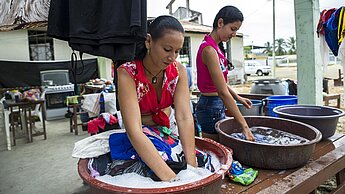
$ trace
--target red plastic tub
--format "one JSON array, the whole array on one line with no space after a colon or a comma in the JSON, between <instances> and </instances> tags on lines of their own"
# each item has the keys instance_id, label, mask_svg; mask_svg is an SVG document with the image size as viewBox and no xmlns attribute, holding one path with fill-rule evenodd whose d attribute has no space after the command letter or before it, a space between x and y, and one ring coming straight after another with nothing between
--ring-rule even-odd
<instances>
[{"instance_id":1,"label":"red plastic tub","mask_svg":"<svg viewBox=\"0 0 345 194\"><path fill-rule=\"evenodd\" d=\"M231 166L232 161L232 157L230 151L224 146L212 140L208 139L196 138L196 147L201 150L213 152L218 158L223 168L219 170L213 174L205 178L198 181L178 186L161 188L130 188L112 185L107 183L102 182L90 176L89 171L87 167L88 159L80 159L78 163L78 171L80 176L90 187L91 192L94 193L152 193L193 193L197 194L204 193L220 193L221 188L222 180L226 171L228 171Z\"/></svg>"}]
</instances>

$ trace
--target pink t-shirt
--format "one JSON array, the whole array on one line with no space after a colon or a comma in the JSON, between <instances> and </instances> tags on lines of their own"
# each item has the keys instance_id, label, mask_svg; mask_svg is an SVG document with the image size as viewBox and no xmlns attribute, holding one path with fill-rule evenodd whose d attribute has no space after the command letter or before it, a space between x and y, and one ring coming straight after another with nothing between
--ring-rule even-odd
<instances>
[{"instance_id":1,"label":"pink t-shirt","mask_svg":"<svg viewBox=\"0 0 345 194\"><path fill-rule=\"evenodd\" d=\"M197 69L197 85L200 92L204 93L208 93L217 92L216 87L213 82L207 67L203 62L202 59L202 53L203 49L207 46L212 46L216 51L218 55L221 70L222 70L226 83L227 81L227 73L228 75L227 65L228 63L224 55L216 43L210 35L205 35L205 37L199 48L197 55L196 61Z\"/></svg>"}]
</instances>

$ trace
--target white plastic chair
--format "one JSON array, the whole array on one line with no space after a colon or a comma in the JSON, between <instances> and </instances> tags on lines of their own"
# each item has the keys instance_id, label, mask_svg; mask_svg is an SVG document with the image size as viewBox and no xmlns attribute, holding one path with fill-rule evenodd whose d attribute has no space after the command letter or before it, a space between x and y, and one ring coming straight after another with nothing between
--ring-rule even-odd
<instances>
[{"instance_id":1,"label":"white plastic chair","mask_svg":"<svg viewBox=\"0 0 345 194\"><path fill-rule=\"evenodd\" d=\"M38 105L35 105L35 109L31 111L31 116L37 116L40 120L42 127L43 125L43 109L40 104L36 104ZM40 96L40 99L44 100L45 98L45 91L43 91Z\"/></svg>"},{"instance_id":2,"label":"white plastic chair","mask_svg":"<svg viewBox=\"0 0 345 194\"><path fill-rule=\"evenodd\" d=\"M9 150L11 150L11 143L10 126L10 112L9 110L4 108L3 110L4 112L4 116L5 130L7 146L8 151ZM2 106L4 106L3 103L5 101L5 97L4 97L0 99L0 102Z\"/></svg>"}]
</instances>

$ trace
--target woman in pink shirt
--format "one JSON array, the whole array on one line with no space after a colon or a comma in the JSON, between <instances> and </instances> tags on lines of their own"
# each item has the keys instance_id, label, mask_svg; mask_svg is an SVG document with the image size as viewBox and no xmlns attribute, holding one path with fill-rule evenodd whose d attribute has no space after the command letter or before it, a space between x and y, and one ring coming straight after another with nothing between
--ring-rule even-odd
<instances>
[{"instance_id":1,"label":"woman in pink shirt","mask_svg":"<svg viewBox=\"0 0 345 194\"><path fill-rule=\"evenodd\" d=\"M227 84L228 62L223 52L218 45L228 41L232 38L236 36L236 32L240 27L243 20L243 16L240 10L233 6L224 6L218 13L215 18L213 25L213 29L210 34L206 35L198 50L196 62L197 62L197 84L201 94L196 109L196 114L197 120L201 127L203 133L203 137L207 137L218 141L218 135L215 129L215 123L220 120L225 118L225 107L241 125L247 140L254 140L253 134L251 133L247 124L236 104L235 100L243 104L249 109L251 106L251 102L248 98L243 98L236 94Z\"/></svg>"}]
</instances>

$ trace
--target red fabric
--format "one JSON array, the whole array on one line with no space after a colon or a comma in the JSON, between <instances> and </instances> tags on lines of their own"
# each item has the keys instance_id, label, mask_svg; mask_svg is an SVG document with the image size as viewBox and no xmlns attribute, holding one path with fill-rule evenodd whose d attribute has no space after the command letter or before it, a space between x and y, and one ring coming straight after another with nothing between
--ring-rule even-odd
<instances>
[{"instance_id":1,"label":"red fabric","mask_svg":"<svg viewBox=\"0 0 345 194\"><path fill-rule=\"evenodd\" d=\"M96 118L90 121L88 121L88 133L97 133L99 131L98 128L99 126L102 129L104 129L106 123L104 119L101 117L97 118Z\"/></svg>"},{"instance_id":2,"label":"red fabric","mask_svg":"<svg viewBox=\"0 0 345 194\"><path fill-rule=\"evenodd\" d=\"M156 93L152 84L147 80L142 62L143 61L138 60L134 61L128 62L118 68L124 68L131 76L136 83L137 97L140 109L142 114L146 114L151 113L153 120L157 125L164 126L170 128L170 124L169 117L161 110L172 105L173 103L174 94L179 75L176 62L171 63L166 69L164 75L161 98L159 104Z\"/></svg>"},{"instance_id":3,"label":"red fabric","mask_svg":"<svg viewBox=\"0 0 345 194\"><path fill-rule=\"evenodd\" d=\"M320 14L320 16L317 27L317 31L318 37L320 34L324 35L324 26L327 22L328 20L331 16L334 11L336 11L336 8L333 8L328 10L324 9Z\"/></svg>"},{"instance_id":4,"label":"red fabric","mask_svg":"<svg viewBox=\"0 0 345 194\"><path fill-rule=\"evenodd\" d=\"M110 124L110 125L118 123L118 119L114 116L110 114L110 120L108 124Z\"/></svg>"},{"instance_id":5,"label":"red fabric","mask_svg":"<svg viewBox=\"0 0 345 194\"><path fill-rule=\"evenodd\" d=\"M101 116L99 117L94 119L90 121L88 121L88 133L92 134L93 133L98 133L99 129L104 129L106 124L106 120ZM110 125L118 123L118 119L114 116L110 114L109 115L109 122L108 124Z\"/></svg>"}]
</instances>

